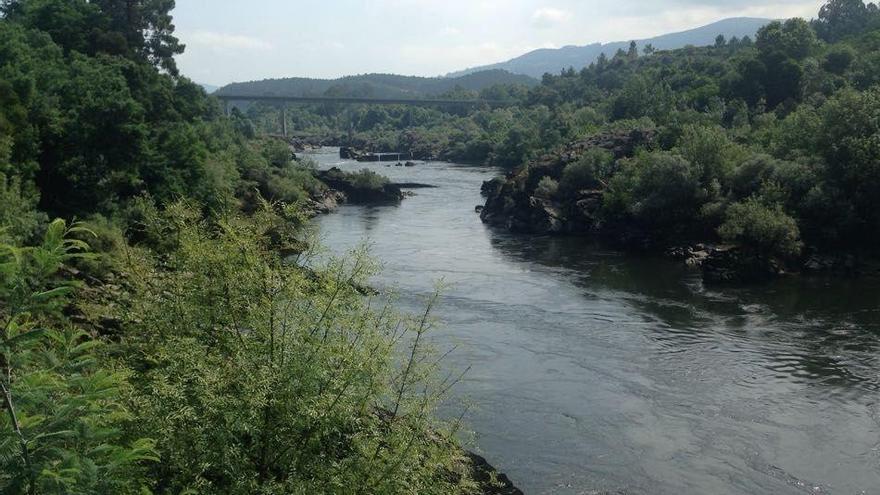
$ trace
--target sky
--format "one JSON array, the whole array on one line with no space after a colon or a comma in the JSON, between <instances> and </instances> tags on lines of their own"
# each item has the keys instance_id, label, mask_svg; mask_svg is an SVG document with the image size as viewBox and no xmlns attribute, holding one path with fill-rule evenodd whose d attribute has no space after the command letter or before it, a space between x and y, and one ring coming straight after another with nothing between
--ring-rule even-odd
<instances>
[{"instance_id":1,"label":"sky","mask_svg":"<svg viewBox=\"0 0 880 495\"><path fill-rule=\"evenodd\" d=\"M187 45L186 52L177 59L182 72L196 82L215 85L270 78L293 77L335 78L346 75L376 73L435 76L471 67L504 61L535 49L646 38L705 25L724 18L741 16L775 18L815 17L822 0L377 0L178 0L174 14L177 36Z\"/></svg>"}]
</instances>

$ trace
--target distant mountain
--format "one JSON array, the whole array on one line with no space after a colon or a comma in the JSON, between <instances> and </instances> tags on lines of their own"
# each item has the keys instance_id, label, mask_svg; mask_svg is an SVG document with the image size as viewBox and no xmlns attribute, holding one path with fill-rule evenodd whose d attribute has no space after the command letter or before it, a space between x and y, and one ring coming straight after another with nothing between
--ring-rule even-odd
<instances>
[{"instance_id":1,"label":"distant mountain","mask_svg":"<svg viewBox=\"0 0 880 495\"><path fill-rule=\"evenodd\" d=\"M201 83L196 83L198 84L208 93L210 94L214 92L218 89L219 89L219 86Z\"/></svg>"},{"instance_id":2,"label":"distant mountain","mask_svg":"<svg viewBox=\"0 0 880 495\"><path fill-rule=\"evenodd\" d=\"M518 84L532 86L539 84L537 80L525 75L511 73L505 70L496 69L483 71L473 71L457 77L435 77L431 78L385 74L371 74L345 77L333 80L301 78L269 79L265 80L230 84L215 91L216 95L233 94L295 96L325 96L391 98L415 98L439 95L460 88L467 90L478 91L499 84Z\"/></svg>"},{"instance_id":3,"label":"distant mountain","mask_svg":"<svg viewBox=\"0 0 880 495\"><path fill-rule=\"evenodd\" d=\"M568 46L557 49L539 49L508 61L491 65L473 68L449 74L448 77L460 77L467 74L489 70L503 69L515 74L521 74L539 78L546 73L557 73L571 66L578 70L596 61L601 54L611 57L620 49L627 50L631 41L622 41L604 44L598 43L585 46ZM636 41L640 49L650 43L657 50L666 50L680 48L688 45L701 46L713 44L720 33L729 39L734 36L741 38L745 36L754 37L758 30L773 20L757 18L729 18L703 27L681 32L659 36L654 38Z\"/></svg>"}]
</instances>

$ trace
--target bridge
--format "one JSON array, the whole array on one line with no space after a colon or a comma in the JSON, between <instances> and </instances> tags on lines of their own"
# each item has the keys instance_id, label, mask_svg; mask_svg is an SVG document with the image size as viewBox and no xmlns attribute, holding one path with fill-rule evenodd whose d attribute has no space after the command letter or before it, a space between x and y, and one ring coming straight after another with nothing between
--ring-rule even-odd
<instances>
[{"instance_id":1,"label":"bridge","mask_svg":"<svg viewBox=\"0 0 880 495\"><path fill-rule=\"evenodd\" d=\"M447 99L410 99L388 98L344 97L300 96L262 95L232 94L225 93L212 95L224 102L225 108L228 115L230 103L247 101L254 102L264 102L281 104L282 135L288 136L285 103L313 103L348 104L395 105L423 106L432 107L475 107L484 106L497 107L510 106L513 102L498 100L470 99L465 100Z\"/></svg>"}]
</instances>

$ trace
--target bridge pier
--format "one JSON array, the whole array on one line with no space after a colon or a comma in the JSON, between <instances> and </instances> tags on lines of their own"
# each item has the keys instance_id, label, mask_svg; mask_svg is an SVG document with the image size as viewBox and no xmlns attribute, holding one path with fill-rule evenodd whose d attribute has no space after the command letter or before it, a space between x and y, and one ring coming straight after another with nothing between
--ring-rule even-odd
<instances>
[{"instance_id":1,"label":"bridge pier","mask_svg":"<svg viewBox=\"0 0 880 495\"><path fill-rule=\"evenodd\" d=\"M288 137L288 131L286 115L286 105L282 105L280 114L281 116L281 122L282 134L285 138Z\"/></svg>"}]
</instances>

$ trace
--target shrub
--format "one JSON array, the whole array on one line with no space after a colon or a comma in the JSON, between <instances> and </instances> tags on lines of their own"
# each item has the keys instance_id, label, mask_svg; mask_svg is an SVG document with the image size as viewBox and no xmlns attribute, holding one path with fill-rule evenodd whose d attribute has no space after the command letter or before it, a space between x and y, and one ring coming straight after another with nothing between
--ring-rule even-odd
<instances>
[{"instance_id":1,"label":"shrub","mask_svg":"<svg viewBox=\"0 0 880 495\"><path fill-rule=\"evenodd\" d=\"M534 196L545 199L553 199L557 194L559 190L559 182L548 176L544 176L539 182L534 193Z\"/></svg>"},{"instance_id":2,"label":"shrub","mask_svg":"<svg viewBox=\"0 0 880 495\"><path fill-rule=\"evenodd\" d=\"M358 188L373 189L382 189L390 182L387 178L379 174L368 169L363 169L359 171L348 175L348 179L352 185Z\"/></svg>"},{"instance_id":3,"label":"shrub","mask_svg":"<svg viewBox=\"0 0 880 495\"><path fill-rule=\"evenodd\" d=\"M642 153L632 160L627 160L621 172L616 174L611 181L603 209L606 215L613 218L633 217L641 222L647 228L658 231L671 228L684 228L691 227L695 218L705 201L706 195L700 184L701 169L679 155L666 152Z\"/></svg>"},{"instance_id":4,"label":"shrub","mask_svg":"<svg viewBox=\"0 0 880 495\"><path fill-rule=\"evenodd\" d=\"M737 162L744 158L745 153L740 147L730 141L722 127L686 126L684 130L677 151L688 161L701 169L701 182L705 187L714 180L724 184L732 172Z\"/></svg>"},{"instance_id":5,"label":"shrub","mask_svg":"<svg viewBox=\"0 0 880 495\"><path fill-rule=\"evenodd\" d=\"M743 202L736 203L730 206L726 215L726 220L718 230L719 235L726 241L735 242L752 247L768 255L790 257L798 255L802 247L799 229L795 220L784 212L781 206L777 204L768 206L758 199L753 197Z\"/></svg>"},{"instance_id":6,"label":"shrub","mask_svg":"<svg viewBox=\"0 0 880 495\"><path fill-rule=\"evenodd\" d=\"M2 400L0 419L0 492L14 494L144 493L149 486L139 463L154 459L154 442L147 438L125 441L120 429L133 417L124 400L128 385L126 372L109 367L99 352L100 344L81 330L65 324L60 318L60 311L72 289L72 285L52 283L62 263L85 257L85 242L69 238L71 234L84 232L78 227L69 228L61 219L49 224L42 245L23 248L0 244L0 361L3 365L0 375L0 393Z\"/></svg>"},{"instance_id":7,"label":"shrub","mask_svg":"<svg viewBox=\"0 0 880 495\"><path fill-rule=\"evenodd\" d=\"M39 196L34 190L28 191L22 187L21 181L17 178L8 178L0 172L0 225L0 242L5 241L12 243L28 242L34 239L47 218L45 214L37 210Z\"/></svg>"},{"instance_id":8,"label":"shrub","mask_svg":"<svg viewBox=\"0 0 880 495\"><path fill-rule=\"evenodd\" d=\"M323 266L312 259L313 272L302 269L305 259L291 260L274 250L280 220L270 204L247 219L231 213L216 225L199 220L182 205L169 207L165 223L178 226L179 248L162 259L143 258L134 289L133 302L126 310L128 319L134 322L127 333L126 365L145 370L132 378L138 414L132 434L156 434L161 462L156 470L157 484L167 493L285 494L290 493L401 493L459 494L470 484L460 452L452 447L452 432L432 420L431 409L449 384L439 385L432 379L435 361L425 354L430 323L426 313L417 319L399 317L387 306L365 299L356 289L375 268L362 251ZM398 362L396 351L402 347L407 351Z\"/></svg>"},{"instance_id":9,"label":"shrub","mask_svg":"<svg viewBox=\"0 0 880 495\"><path fill-rule=\"evenodd\" d=\"M594 147L583 154L578 160L567 165L563 171L562 177L559 185L565 192L576 192L585 189L594 189L605 185L607 180L610 176L614 162L613 155L608 151Z\"/></svg>"}]
</instances>

